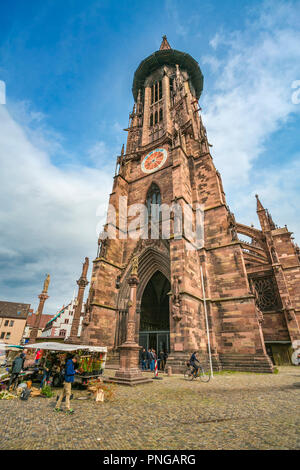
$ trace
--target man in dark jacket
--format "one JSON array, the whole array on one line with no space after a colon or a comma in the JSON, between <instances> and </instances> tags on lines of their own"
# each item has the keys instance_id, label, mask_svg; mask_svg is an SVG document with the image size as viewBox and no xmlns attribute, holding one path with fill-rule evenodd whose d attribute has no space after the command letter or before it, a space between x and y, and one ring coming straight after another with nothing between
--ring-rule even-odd
<instances>
[{"instance_id":1,"label":"man in dark jacket","mask_svg":"<svg viewBox=\"0 0 300 470\"><path fill-rule=\"evenodd\" d=\"M145 349L144 347L141 353L141 362L142 370L146 370L146 363L147 357L147 353Z\"/></svg>"},{"instance_id":2,"label":"man in dark jacket","mask_svg":"<svg viewBox=\"0 0 300 470\"><path fill-rule=\"evenodd\" d=\"M66 396L66 412L70 414L75 412L74 411L74 410L70 408L70 398L71 394L72 384L74 381L74 377L76 372L79 372L75 369L74 365L77 361L76 357L74 356L70 356L67 360L66 362L64 380L63 388L61 392L57 403L55 408L53 409L56 411L61 411L61 408L60 408L64 395Z\"/></svg>"},{"instance_id":3,"label":"man in dark jacket","mask_svg":"<svg viewBox=\"0 0 300 470\"><path fill-rule=\"evenodd\" d=\"M150 366L152 359L151 349L149 348L147 352L147 369L150 369Z\"/></svg>"},{"instance_id":4,"label":"man in dark jacket","mask_svg":"<svg viewBox=\"0 0 300 470\"><path fill-rule=\"evenodd\" d=\"M48 379L49 380L52 370L53 365L53 361L50 355L48 355L45 360L44 366L43 369L43 376L42 380L40 384L40 389L42 389L45 382L47 383Z\"/></svg>"},{"instance_id":5,"label":"man in dark jacket","mask_svg":"<svg viewBox=\"0 0 300 470\"><path fill-rule=\"evenodd\" d=\"M25 360L25 355L24 353L20 353L20 355L15 358L12 364L11 374L8 386L8 388L9 390L11 386L14 382L14 387L16 386L18 377L23 368Z\"/></svg>"}]
</instances>

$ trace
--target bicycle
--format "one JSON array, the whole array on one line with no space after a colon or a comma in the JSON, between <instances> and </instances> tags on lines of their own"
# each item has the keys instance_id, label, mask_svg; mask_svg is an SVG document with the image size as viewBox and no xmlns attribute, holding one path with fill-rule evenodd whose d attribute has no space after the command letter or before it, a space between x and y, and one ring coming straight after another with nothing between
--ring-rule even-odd
<instances>
[{"instance_id":1,"label":"bicycle","mask_svg":"<svg viewBox=\"0 0 300 470\"><path fill-rule=\"evenodd\" d=\"M198 367L198 371L196 371L188 362L187 364L187 368L185 372L184 373L184 378L191 381L199 377L202 382L206 382L206 383L210 381L211 375L210 371L206 373L203 367L204 366L199 365Z\"/></svg>"}]
</instances>

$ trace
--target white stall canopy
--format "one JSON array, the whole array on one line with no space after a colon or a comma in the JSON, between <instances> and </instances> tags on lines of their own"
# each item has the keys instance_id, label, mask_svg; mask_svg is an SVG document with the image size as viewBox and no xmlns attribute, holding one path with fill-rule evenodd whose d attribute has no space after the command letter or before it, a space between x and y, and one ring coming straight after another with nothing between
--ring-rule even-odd
<instances>
[{"instance_id":1,"label":"white stall canopy","mask_svg":"<svg viewBox=\"0 0 300 470\"><path fill-rule=\"evenodd\" d=\"M107 347L94 346L79 344L81 345L68 344L53 342L40 342L42 343L27 344L23 347L26 349L38 349L55 351L68 352L79 350L86 350L90 352L107 352Z\"/></svg>"}]
</instances>

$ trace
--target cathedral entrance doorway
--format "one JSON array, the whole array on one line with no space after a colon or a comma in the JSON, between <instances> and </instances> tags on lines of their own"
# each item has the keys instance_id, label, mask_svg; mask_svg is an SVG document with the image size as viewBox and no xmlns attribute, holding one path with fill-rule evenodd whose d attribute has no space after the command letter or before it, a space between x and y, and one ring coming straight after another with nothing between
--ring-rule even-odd
<instances>
[{"instance_id":1,"label":"cathedral entrance doorway","mask_svg":"<svg viewBox=\"0 0 300 470\"><path fill-rule=\"evenodd\" d=\"M153 348L158 355L160 351L169 352L170 334L169 309L169 293L171 288L169 280L159 271L156 271L147 284L142 295L140 321L139 344L146 349Z\"/></svg>"}]
</instances>

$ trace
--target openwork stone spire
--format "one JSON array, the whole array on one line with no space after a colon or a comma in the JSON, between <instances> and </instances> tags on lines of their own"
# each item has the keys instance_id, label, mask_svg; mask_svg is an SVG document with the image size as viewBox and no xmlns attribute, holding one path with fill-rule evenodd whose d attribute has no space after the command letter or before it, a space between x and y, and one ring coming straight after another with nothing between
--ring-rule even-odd
<instances>
[{"instance_id":1,"label":"openwork stone spire","mask_svg":"<svg viewBox=\"0 0 300 470\"><path fill-rule=\"evenodd\" d=\"M171 47L168 42L167 39L166 35L165 35L161 38L163 39L160 47L160 50L164 50L171 49Z\"/></svg>"}]
</instances>

